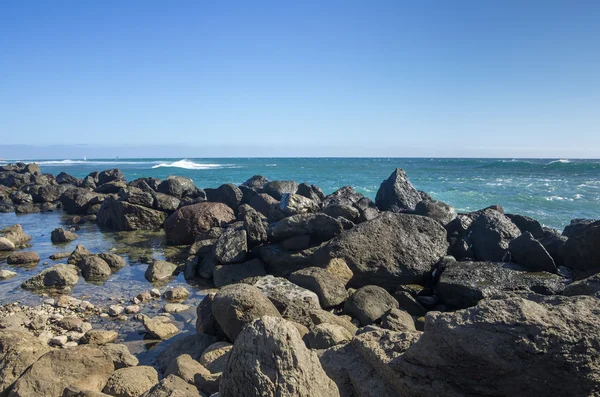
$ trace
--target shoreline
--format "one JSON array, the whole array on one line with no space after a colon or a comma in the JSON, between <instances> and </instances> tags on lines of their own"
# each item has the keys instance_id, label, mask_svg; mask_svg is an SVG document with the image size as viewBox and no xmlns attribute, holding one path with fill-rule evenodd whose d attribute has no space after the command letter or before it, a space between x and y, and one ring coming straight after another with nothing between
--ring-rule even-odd
<instances>
[{"instance_id":1,"label":"shoreline","mask_svg":"<svg viewBox=\"0 0 600 397\"><path fill-rule=\"evenodd\" d=\"M26 227L14 226L0 232L0 263L3 271L30 264L27 276L11 275L47 302L35 308L6 305L0 307L1 337L9 340L22 331L30 333L42 351L4 390L30 390L34 370L28 366L47 359L58 366L79 360L78 354L53 358L52 351L91 349L107 360L88 370L103 373L100 383L83 385L114 396L120 373L126 368L150 397L171 387L184 388L189 395L250 396L244 391L259 387L266 394L289 387L288 379L298 379L296 395L344 396L455 395L457 383L462 391L500 390L510 395L516 373L506 372L503 377L478 386L471 381L470 367L461 374L460 366L439 367L434 362L462 355L473 368L494 372L482 355L488 342L519 357L518 345L528 331L514 326L515 321L544 330L531 341L546 359L515 358L523 368L546 367L544 382L525 376L522 382L536 395L562 390L564 374L555 372L552 349L565 343L561 338L588 332L590 337L567 348L565 365L581 372L578 392L600 390L600 374L588 369L600 361L600 351L589 363L577 362L574 352L583 348L596 352L592 344L600 338L600 328L593 328L600 314L596 276L600 267L600 225L597 221L576 219L561 232L546 227L529 217L506 213L498 204L468 213L458 213L450 206L414 188L404 171L397 168L379 187L374 201L346 186L326 196L318 186L286 180L272 181L257 175L240 185L228 184L201 190L188 177L126 179L117 168L77 178L63 172L57 175L43 174L36 164L0 166L0 211L26 215L49 211L63 214L57 226L32 239ZM147 291L112 298L90 309L88 304L58 305L57 299L67 300L72 289L97 283L108 285L127 281L118 278L136 267L148 265L142 277L138 267L138 281L147 284ZM126 341L125 333L143 332L159 341L156 355L143 356L145 365L119 365L105 350L116 341ZM109 236L124 236L121 246L93 245L96 229L86 237L85 229L94 223ZM276 378L252 368L252 362L268 362L273 351L296 358L291 363L271 362ZM34 252L39 244L49 244L51 249L76 246L51 265ZM446 352L440 343L446 331L459 350ZM462 336L472 331L472 353L461 350ZM72 379L52 386L58 397L76 381ZM556 325L569 331L552 339L546 336ZM276 383L273 390L262 389L265 377ZM178 251L174 256L156 254L156 249ZM263 350L253 351L248 344L251 340L261 344ZM426 379L455 379L441 386ZM160 243L147 237L148 231L157 231ZM367 381L356 366L363 366L371 376ZM58 315L77 318L64 325ZM433 356L426 348L427 343L438 348ZM150 254L131 254L136 247ZM417 356L421 371L413 366ZM310 382L298 374L310 374ZM494 323L497 331L485 330ZM498 335L509 334L508 342Z\"/></svg>"}]
</instances>

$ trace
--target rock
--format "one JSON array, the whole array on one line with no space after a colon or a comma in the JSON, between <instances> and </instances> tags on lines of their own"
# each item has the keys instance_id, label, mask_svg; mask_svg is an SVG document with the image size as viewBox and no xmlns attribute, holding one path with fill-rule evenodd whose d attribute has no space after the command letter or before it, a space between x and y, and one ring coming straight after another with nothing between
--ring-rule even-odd
<instances>
[{"instance_id":1,"label":"rock","mask_svg":"<svg viewBox=\"0 0 600 397\"><path fill-rule=\"evenodd\" d=\"M101 259L108 264L108 265L112 272L115 272L121 269L127 265L127 262L120 256L115 254L109 253L101 253L96 256Z\"/></svg>"},{"instance_id":2,"label":"rock","mask_svg":"<svg viewBox=\"0 0 600 397\"><path fill-rule=\"evenodd\" d=\"M195 376L198 374L210 375L210 371L205 368L202 364L195 360L188 354L183 354L171 361L164 374L165 376L174 375L178 376L184 380L188 383L193 385Z\"/></svg>"},{"instance_id":3,"label":"rock","mask_svg":"<svg viewBox=\"0 0 600 397\"><path fill-rule=\"evenodd\" d=\"M117 397L139 397L158 383L158 374L156 370L149 366L137 366L118 369L111 375L103 391L108 394Z\"/></svg>"},{"instance_id":4,"label":"rock","mask_svg":"<svg viewBox=\"0 0 600 397\"><path fill-rule=\"evenodd\" d=\"M323 268L329 273L338 279L342 280L344 286L353 278L353 273L348 266L344 260L340 258L332 258Z\"/></svg>"},{"instance_id":5,"label":"rock","mask_svg":"<svg viewBox=\"0 0 600 397\"><path fill-rule=\"evenodd\" d=\"M388 311L381 317L382 321L381 326L386 329L399 332L411 332L416 331L415 323L411 315L406 312L406 311L394 308L393 308Z\"/></svg>"},{"instance_id":6,"label":"rock","mask_svg":"<svg viewBox=\"0 0 600 397\"><path fill-rule=\"evenodd\" d=\"M169 176L158 185L157 191L161 193L170 195L180 199L184 196L188 195L195 191L196 188L192 180L188 178L176 176Z\"/></svg>"},{"instance_id":7,"label":"rock","mask_svg":"<svg viewBox=\"0 0 600 397\"><path fill-rule=\"evenodd\" d=\"M457 214L454 208L443 202L435 200L430 201L428 200L426 201L421 201L417 203L414 213L418 215L425 216L429 217L436 220L445 226L457 217Z\"/></svg>"},{"instance_id":8,"label":"rock","mask_svg":"<svg viewBox=\"0 0 600 397\"><path fill-rule=\"evenodd\" d=\"M75 177L64 172L60 172L55 178L55 181L59 184L69 184L77 186L81 183L81 180Z\"/></svg>"},{"instance_id":9,"label":"rock","mask_svg":"<svg viewBox=\"0 0 600 397\"><path fill-rule=\"evenodd\" d=\"M345 288L345 282L337 278L324 269L315 267L310 267L292 273L289 279L292 283L315 292L319 298L319 302L323 308L328 308L336 306L342 303L348 298L348 294Z\"/></svg>"},{"instance_id":10,"label":"rock","mask_svg":"<svg viewBox=\"0 0 600 397\"><path fill-rule=\"evenodd\" d=\"M213 280L215 287L220 288L227 285L238 283L247 278L254 277L262 277L267 275L263 263L260 259L255 259L242 263L215 267L213 271Z\"/></svg>"},{"instance_id":11,"label":"rock","mask_svg":"<svg viewBox=\"0 0 600 397\"><path fill-rule=\"evenodd\" d=\"M281 244L267 244L259 247L258 254L265 264L265 268L268 274L286 277L295 271L313 265L313 256L318 247L313 247L305 250L297 251L291 251L285 250Z\"/></svg>"},{"instance_id":12,"label":"rock","mask_svg":"<svg viewBox=\"0 0 600 397\"><path fill-rule=\"evenodd\" d=\"M121 188L118 192L118 195L121 200L129 202L129 203L152 208L154 204L154 198L152 189L148 187L149 191L145 191L141 189L133 187L129 187L125 188Z\"/></svg>"},{"instance_id":13,"label":"rock","mask_svg":"<svg viewBox=\"0 0 600 397\"><path fill-rule=\"evenodd\" d=\"M190 294L190 293L185 287L179 286L168 290L164 292L163 297L165 299L170 301L179 302L184 301Z\"/></svg>"},{"instance_id":14,"label":"rock","mask_svg":"<svg viewBox=\"0 0 600 397\"><path fill-rule=\"evenodd\" d=\"M103 184L115 181L124 181L125 179L124 175L122 173L119 169L109 169L98 173L97 177L98 185L103 185Z\"/></svg>"},{"instance_id":15,"label":"rock","mask_svg":"<svg viewBox=\"0 0 600 397\"><path fill-rule=\"evenodd\" d=\"M540 242L537 241L530 232L525 232L518 237L510 241L508 248L512 261L532 271L544 271L552 273L556 273L557 271L555 263L553 259Z\"/></svg>"},{"instance_id":16,"label":"rock","mask_svg":"<svg viewBox=\"0 0 600 397\"><path fill-rule=\"evenodd\" d=\"M475 219L469 228L469 233L473 251L476 259L480 261L493 261L500 262L507 261L508 246L510 241L520 236L521 232L506 216L499 212L494 210L483 210Z\"/></svg>"},{"instance_id":17,"label":"rock","mask_svg":"<svg viewBox=\"0 0 600 397\"><path fill-rule=\"evenodd\" d=\"M77 234L71 232L63 229L61 228L56 228L58 229L54 229L51 233L51 240L53 244L61 244L69 242L74 240L78 238Z\"/></svg>"},{"instance_id":18,"label":"rock","mask_svg":"<svg viewBox=\"0 0 600 397\"><path fill-rule=\"evenodd\" d=\"M319 208L318 204L312 200L301 195L290 193L284 193L281 198L279 204L279 208L282 212L288 216L300 214L304 214L317 212Z\"/></svg>"},{"instance_id":19,"label":"rock","mask_svg":"<svg viewBox=\"0 0 600 397\"><path fill-rule=\"evenodd\" d=\"M283 278L268 275L255 282L254 286L264 294L275 306L281 313L288 307L298 305L313 308L320 308L318 296L313 292L294 284Z\"/></svg>"},{"instance_id":20,"label":"rock","mask_svg":"<svg viewBox=\"0 0 600 397\"><path fill-rule=\"evenodd\" d=\"M578 224L571 222L571 229L565 229L565 233L569 235L568 239L564 244L562 248L562 255L565 266L582 271L597 270L600 266L600 221L597 221L585 224L582 223Z\"/></svg>"},{"instance_id":21,"label":"rock","mask_svg":"<svg viewBox=\"0 0 600 397\"><path fill-rule=\"evenodd\" d=\"M102 194L114 194L118 193L122 190L127 189L127 185L126 182L122 181L112 181L104 184L95 188L94 192Z\"/></svg>"},{"instance_id":22,"label":"rock","mask_svg":"<svg viewBox=\"0 0 600 397\"><path fill-rule=\"evenodd\" d=\"M333 218L337 218L342 217L352 222L357 222L360 217L360 211L352 206L348 205L340 204L332 204L320 210L321 212Z\"/></svg>"},{"instance_id":23,"label":"rock","mask_svg":"<svg viewBox=\"0 0 600 397\"><path fill-rule=\"evenodd\" d=\"M289 322L280 318L264 317L255 321L242 332L235 344L221 378L219 394L222 397L237 397L256 396L258 390L263 397L310 397L314 396L325 397L340 397L336 384L324 372L316 355L306 348L296 328Z\"/></svg>"},{"instance_id":24,"label":"rock","mask_svg":"<svg viewBox=\"0 0 600 397\"><path fill-rule=\"evenodd\" d=\"M255 195L250 199L249 203L250 207L251 207L259 213L268 218L270 216L271 208L279 205L279 201L269 195L265 193L260 193Z\"/></svg>"},{"instance_id":25,"label":"rock","mask_svg":"<svg viewBox=\"0 0 600 397\"><path fill-rule=\"evenodd\" d=\"M434 312L426 317L425 332L416 343L392 361L375 363L395 381L396 394L459 396L457 395L521 395L525 389L530 396L566 395L593 395L599 391L597 366L599 354L594 342L598 337L600 305L598 300L590 297L542 299L539 303L519 298L500 300L487 300L472 308L451 313ZM461 362L460 366L443 364L449 362Z\"/></svg>"},{"instance_id":26,"label":"rock","mask_svg":"<svg viewBox=\"0 0 600 397\"><path fill-rule=\"evenodd\" d=\"M565 286L565 280L554 274L543 272L535 273L527 272L524 268L514 264L508 263L478 262L455 262L447 265L442 273L436 286L436 292L444 304L450 307L459 309L474 306L481 300L485 298L502 298L510 294L529 294L536 293L546 295L561 293Z\"/></svg>"},{"instance_id":27,"label":"rock","mask_svg":"<svg viewBox=\"0 0 600 397\"><path fill-rule=\"evenodd\" d=\"M196 375L194 383L198 390L203 392L211 397L218 397L219 395L218 390L219 392L221 373L214 374L208 373L209 374L201 373Z\"/></svg>"},{"instance_id":28,"label":"rock","mask_svg":"<svg viewBox=\"0 0 600 397\"><path fill-rule=\"evenodd\" d=\"M74 316L68 316L60 320L59 323L60 327L69 331L76 331L74 332L84 333L92 329L92 325L88 322L84 322L81 318Z\"/></svg>"},{"instance_id":29,"label":"rock","mask_svg":"<svg viewBox=\"0 0 600 397\"><path fill-rule=\"evenodd\" d=\"M163 322L156 318L152 318L145 316L143 318L143 324L145 328L147 333L151 336L160 339L168 339L181 331L174 324L167 322Z\"/></svg>"},{"instance_id":30,"label":"rock","mask_svg":"<svg viewBox=\"0 0 600 397\"><path fill-rule=\"evenodd\" d=\"M67 287L72 287L77 283L79 278L78 275L77 268L72 265L59 264L44 270L37 275L32 277L24 282L23 281L22 288L32 290L47 288L57 288L59 289Z\"/></svg>"},{"instance_id":31,"label":"rock","mask_svg":"<svg viewBox=\"0 0 600 397\"><path fill-rule=\"evenodd\" d=\"M82 275L86 281L103 281L107 279L112 273L111 269L107 263L99 257L94 255L90 255L81 259L81 260L78 264L78 266L81 270Z\"/></svg>"},{"instance_id":32,"label":"rock","mask_svg":"<svg viewBox=\"0 0 600 397\"><path fill-rule=\"evenodd\" d=\"M407 210L413 210L420 201L422 201L419 193L409 181L404 170L397 168L390 176L387 180L383 181L377 192L375 202L378 208L383 211L401 212Z\"/></svg>"},{"instance_id":33,"label":"rock","mask_svg":"<svg viewBox=\"0 0 600 397\"><path fill-rule=\"evenodd\" d=\"M154 386L141 397L202 397L202 396L195 387L187 383L182 379L174 375L169 375Z\"/></svg>"},{"instance_id":34,"label":"rock","mask_svg":"<svg viewBox=\"0 0 600 397\"><path fill-rule=\"evenodd\" d=\"M6 280L11 278L17 275L17 273L9 270L3 269L1 269L0 272L0 280Z\"/></svg>"},{"instance_id":35,"label":"rock","mask_svg":"<svg viewBox=\"0 0 600 397\"><path fill-rule=\"evenodd\" d=\"M179 209L166 219L164 226L168 241L174 244L192 244L197 236L202 233L209 231L212 227L221 227L235 220L235 217L232 209L221 203L216 203L204 202L202 203L186 206Z\"/></svg>"},{"instance_id":36,"label":"rock","mask_svg":"<svg viewBox=\"0 0 600 397\"><path fill-rule=\"evenodd\" d=\"M364 326L369 325L378 320L390 309L398 308L398 302L384 289L378 286L370 285L359 289L349 297L344 306L344 312L354 317Z\"/></svg>"},{"instance_id":37,"label":"rock","mask_svg":"<svg viewBox=\"0 0 600 397\"><path fill-rule=\"evenodd\" d=\"M563 256L563 248L568 238L564 236L551 233L547 233L546 235L538 240L544 247L551 256L557 266L564 266L565 264Z\"/></svg>"},{"instance_id":38,"label":"rock","mask_svg":"<svg viewBox=\"0 0 600 397\"><path fill-rule=\"evenodd\" d=\"M427 310L409 293L405 291L396 291L394 294L395 299L398 301L400 309L410 314L410 315L418 317L423 316L427 313Z\"/></svg>"},{"instance_id":39,"label":"rock","mask_svg":"<svg viewBox=\"0 0 600 397\"><path fill-rule=\"evenodd\" d=\"M245 230L238 230L231 228L225 231L218 239L215 246L215 254L217 259L221 264L226 265L233 263L245 261L244 260L247 254L247 236Z\"/></svg>"},{"instance_id":40,"label":"rock","mask_svg":"<svg viewBox=\"0 0 600 397\"><path fill-rule=\"evenodd\" d=\"M266 315L276 317L281 316L275 307L263 294L258 288L244 284L234 284L221 288L215 296L211 306L212 313L217 322L227 336L231 341L235 341L238 335L246 325L256 319Z\"/></svg>"},{"instance_id":41,"label":"rock","mask_svg":"<svg viewBox=\"0 0 600 397\"><path fill-rule=\"evenodd\" d=\"M274 241L281 241L295 236L304 235L309 235L319 241L326 241L338 235L342 232L342 226L340 222L333 218L321 213L315 214L301 214L288 217L278 222L272 230L272 237Z\"/></svg>"},{"instance_id":42,"label":"rock","mask_svg":"<svg viewBox=\"0 0 600 397\"><path fill-rule=\"evenodd\" d=\"M42 356L50 350L47 344L27 332L18 330L0 329L0 361L2 364L0 367L0 395L5 396L12 385L24 372Z\"/></svg>"},{"instance_id":43,"label":"rock","mask_svg":"<svg viewBox=\"0 0 600 397\"><path fill-rule=\"evenodd\" d=\"M48 343L52 346L55 346L62 347L67 344L68 340L68 336L66 335L60 335L58 336L52 337Z\"/></svg>"},{"instance_id":44,"label":"rock","mask_svg":"<svg viewBox=\"0 0 600 397\"><path fill-rule=\"evenodd\" d=\"M311 244L311 236L307 235L298 235L300 236L295 236L283 241L282 244L283 248L287 250L292 251L308 249Z\"/></svg>"},{"instance_id":45,"label":"rock","mask_svg":"<svg viewBox=\"0 0 600 397\"><path fill-rule=\"evenodd\" d=\"M62 204L65 211L69 214L88 214L88 211L91 205L91 202L98 197L98 193L95 193L83 188L70 188L62 193L59 199Z\"/></svg>"},{"instance_id":46,"label":"rock","mask_svg":"<svg viewBox=\"0 0 600 397\"><path fill-rule=\"evenodd\" d=\"M82 390L78 388L71 386L65 388L63 392L62 397L112 397L108 395L101 392L89 390Z\"/></svg>"},{"instance_id":47,"label":"rock","mask_svg":"<svg viewBox=\"0 0 600 397\"><path fill-rule=\"evenodd\" d=\"M307 183L303 183L299 185L296 193L312 200L318 203L322 201L325 197L322 191L319 187L314 185L310 185Z\"/></svg>"},{"instance_id":48,"label":"rock","mask_svg":"<svg viewBox=\"0 0 600 397\"><path fill-rule=\"evenodd\" d=\"M298 186L297 182L293 181L273 181L271 182L267 182L263 187L263 191L277 200L281 200L285 193L289 193L293 194L297 192Z\"/></svg>"},{"instance_id":49,"label":"rock","mask_svg":"<svg viewBox=\"0 0 600 397\"><path fill-rule=\"evenodd\" d=\"M160 211L136 204L132 204L126 201L121 201L109 195L103 202L97 214L97 224L112 231L152 230L161 228L167 216L165 212Z\"/></svg>"},{"instance_id":50,"label":"rock","mask_svg":"<svg viewBox=\"0 0 600 397\"><path fill-rule=\"evenodd\" d=\"M243 185L254 189L262 189L267 182L268 184L268 179L265 177L261 175L254 175L254 176L250 178L243 183Z\"/></svg>"},{"instance_id":51,"label":"rock","mask_svg":"<svg viewBox=\"0 0 600 397\"><path fill-rule=\"evenodd\" d=\"M7 263L13 265L24 265L29 264L36 263L40 261L40 257L36 252L30 251L26 251L24 252L16 252L9 255L7 259Z\"/></svg>"},{"instance_id":52,"label":"rock","mask_svg":"<svg viewBox=\"0 0 600 397\"><path fill-rule=\"evenodd\" d=\"M91 345L101 346L106 345L115 341L118 337L118 332L110 330L95 330L93 329L86 332L83 338L83 343Z\"/></svg>"},{"instance_id":53,"label":"rock","mask_svg":"<svg viewBox=\"0 0 600 397\"><path fill-rule=\"evenodd\" d=\"M114 365L108 356L99 349L86 346L80 346L72 348L52 351L45 354L26 371L16 382L9 395L11 397L32 397L36 396L55 397L61 397L65 388L71 386L90 391L101 391L114 369Z\"/></svg>"},{"instance_id":54,"label":"rock","mask_svg":"<svg viewBox=\"0 0 600 397\"><path fill-rule=\"evenodd\" d=\"M521 215L513 214L504 214L518 227L522 234L528 232L532 234L535 239L539 239L545 236L545 232L539 222L529 217Z\"/></svg>"},{"instance_id":55,"label":"rock","mask_svg":"<svg viewBox=\"0 0 600 397\"><path fill-rule=\"evenodd\" d=\"M181 334L172 338L166 345L166 348L157 355L156 360L156 367L159 372L165 372L169 366L175 359L183 354L188 354L195 360L199 360L202 354L206 349L210 345L216 341L215 337L199 333L194 334Z\"/></svg>"},{"instance_id":56,"label":"rock","mask_svg":"<svg viewBox=\"0 0 600 397\"><path fill-rule=\"evenodd\" d=\"M237 208L241 204L243 197L243 193L238 187L233 184L225 184L220 186L216 189L205 189L207 196L207 200L211 202L219 202L224 204L232 208Z\"/></svg>"},{"instance_id":57,"label":"rock","mask_svg":"<svg viewBox=\"0 0 600 397\"><path fill-rule=\"evenodd\" d=\"M569 296L584 295L595 296L600 290L600 274L596 274L589 277L585 278L581 280L575 281L565 287L562 295Z\"/></svg>"},{"instance_id":58,"label":"rock","mask_svg":"<svg viewBox=\"0 0 600 397\"><path fill-rule=\"evenodd\" d=\"M153 282L165 280L172 276L176 269L177 269L177 265L169 262L160 260L156 260L151 264L148 267L145 273L145 277L148 281Z\"/></svg>"},{"instance_id":59,"label":"rock","mask_svg":"<svg viewBox=\"0 0 600 397\"><path fill-rule=\"evenodd\" d=\"M212 312L212 304L214 300L216 293L207 293L197 307L196 312L197 313L196 328L197 334L218 335L223 334L223 333Z\"/></svg>"},{"instance_id":60,"label":"rock","mask_svg":"<svg viewBox=\"0 0 600 397\"><path fill-rule=\"evenodd\" d=\"M163 311L167 313L177 313L181 312L186 311L190 308L190 306L179 303L168 303L163 307Z\"/></svg>"},{"instance_id":61,"label":"rock","mask_svg":"<svg viewBox=\"0 0 600 397\"><path fill-rule=\"evenodd\" d=\"M385 213L374 219L363 223L335 238L315 252L314 259L316 264L322 266L330 262L334 258L342 258L353 272L354 276L350 284L356 286L371 284L379 285L385 288L393 289L399 284L419 283L430 270L431 266L436 263L447 252L446 230L437 222L430 218L414 215Z\"/></svg>"},{"instance_id":62,"label":"rock","mask_svg":"<svg viewBox=\"0 0 600 397\"><path fill-rule=\"evenodd\" d=\"M86 257L93 254L82 245L77 245L75 249L70 255L67 260L69 264L74 264L74 265L78 264L84 257Z\"/></svg>"},{"instance_id":63,"label":"rock","mask_svg":"<svg viewBox=\"0 0 600 397\"><path fill-rule=\"evenodd\" d=\"M132 355L126 345L122 344L108 343L108 344L101 346L101 350L109 356L113 362L115 369L138 366L139 362L138 359Z\"/></svg>"},{"instance_id":64,"label":"rock","mask_svg":"<svg viewBox=\"0 0 600 397\"><path fill-rule=\"evenodd\" d=\"M234 346L230 343L224 342L216 342L208 347L204 352L200 358L199 363L212 373L219 373L224 371L226 363L230 355L230 352Z\"/></svg>"},{"instance_id":65,"label":"rock","mask_svg":"<svg viewBox=\"0 0 600 397\"><path fill-rule=\"evenodd\" d=\"M178 198L161 193L151 193L154 199L153 208L157 210L165 212L170 214L177 210L180 206L181 202Z\"/></svg>"},{"instance_id":66,"label":"rock","mask_svg":"<svg viewBox=\"0 0 600 397\"><path fill-rule=\"evenodd\" d=\"M246 212L243 219L244 225L244 229L246 232L249 246L253 246L267 241L268 236L267 233L267 227L263 221L263 217L255 210L252 208Z\"/></svg>"},{"instance_id":67,"label":"rock","mask_svg":"<svg viewBox=\"0 0 600 397\"><path fill-rule=\"evenodd\" d=\"M316 325L306 336L306 340L310 349L326 349L341 344L349 343L352 339L354 335L349 332L345 328L338 325L327 323Z\"/></svg>"},{"instance_id":68,"label":"rock","mask_svg":"<svg viewBox=\"0 0 600 397\"><path fill-rule=\"evenodd\" d=\"M568 238L576 237L585 232L588 226L596 222L596 220L590 219L573 219L564 229L562 235Z\"/></svg>"},{"instance_id":69,"label":"rock","mask_svg":"<svg viewBox=\"0 0 600 397\"><path fill-rule=\"evenodd\" d=\"M4 238L8 240L14 244L16 248L24 248L32 238L32 237L25 233L22 228L18 223L7 228L1 230L2 233L4 233Z\"/></svg>"},{"instance_id":70,"label":"rock","mask_svg":"<svg viewBox=\"0 0 600 397\"><path fill-rule=\"evenodd\" d=\"M11 251L15 249L16 248L15 244L11 241L4 237L0 237L0 251Z\"/></svg>"}]
</instances>

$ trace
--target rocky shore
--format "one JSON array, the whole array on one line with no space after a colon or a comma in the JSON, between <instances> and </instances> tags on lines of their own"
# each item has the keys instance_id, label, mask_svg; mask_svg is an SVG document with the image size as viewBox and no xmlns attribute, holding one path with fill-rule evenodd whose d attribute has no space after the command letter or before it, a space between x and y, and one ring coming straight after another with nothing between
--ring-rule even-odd
<instances>
[{"instance_id":1,"label":"rocky shore","mask_svg":"<svg viewBox=\"0 0 600 397\"><path fill-rule=\"evenodd\" d=\"M81 245L52 259L61 263L43 266L30 236L20 225L4 225L0 233L0 283L11 281L17 266L37 270L20 287L41 297L40 305L13 303L0 307L0 397L63 396L173 397L178 396L260 397L515 396L600 396L600 220L575 219L561 232L544 227L529 217L507 213L498 205L464 214L416 189L398 168L380 186L374 202L346 186L326 196L318 186L292 181L271 181L256 175L240 185L225 184L217 188L198 189L190 179L174 176L165 179L143 178L128 182L118 168L94 173L80 179L67 174L45 175L35 163L0 166L0 212L32 213L61 210L69 216L62 227L48 231L48 242L58 246L79 240L79 226L92 222L108 233L160 230L168 243L184 254L181 259L145 260L148 290L98 305L69 295L81 283L111 283L130 263L115 251L94 252ZM122 331L107 324L134 321L139 332L158 342L158 356L145 366L124 346ZM195 310L195 331L186 333L174 320L175 314ZM198 304L191 298L198 285L209 285ZM171 284L179 273L189 282L188 288Z\"/></svg>"}]
</instances>

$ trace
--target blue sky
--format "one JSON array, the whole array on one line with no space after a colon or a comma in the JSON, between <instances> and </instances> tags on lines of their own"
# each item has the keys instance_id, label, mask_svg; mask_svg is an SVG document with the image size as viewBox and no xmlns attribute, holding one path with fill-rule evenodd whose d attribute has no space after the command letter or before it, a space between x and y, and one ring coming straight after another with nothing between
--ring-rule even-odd
<instances>
[{"instance_id":1,"label":"blue sky","mask_svg":"<svg viewBox=\"0 0 600 397\"><path fill-rule=\"evenodd\" d=\"M63 0L49 1L7 0L0 2L0 158L22 157L23 145L85 145L127 155L129 147L158 145L147 154L162 155L160 145L168 145L170 156L287 156L310 155L355 156L600 157L600 1L468 1L259 1L97 1ZM80 147L61 146L60 156L80 155ZM46 157L54 157L51 147Z\"/></svg>"}]
</instances>

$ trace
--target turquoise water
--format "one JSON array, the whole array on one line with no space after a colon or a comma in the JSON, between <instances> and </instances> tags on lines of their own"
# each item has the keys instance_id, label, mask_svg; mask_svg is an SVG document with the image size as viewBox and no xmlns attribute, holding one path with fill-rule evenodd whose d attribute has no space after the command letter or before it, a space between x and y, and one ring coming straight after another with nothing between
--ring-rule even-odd
<instances>
[{"instance_id":1,"label":"turquoise water","mask_svg":"<svg viewBox=\"0 0 600 397\"><path fill-rule=\"evenodd\" d=\"M419 189L428 192L435 198L449 203L460 211L476 210L492 204L501 204L507 212L528 215L538 220L545 225L561 229L573 218L600 218L600 160L522 159L449 159L396 158L212 158L208 159L126 159L38 161L43 171L55 174L64 171L78 177L84 177L91 172L111 168L120 168L129 180L141 177L164 177L173 174L191 177L198 187L216 187L224 183L240 184L253 175L262 174L271 180L280 179L290 179L319 185L327 194L342 186L350 185L370 198L374 198L380 183L397 167L405 169L412 183Z\"/></svg>"}]
</instances>

